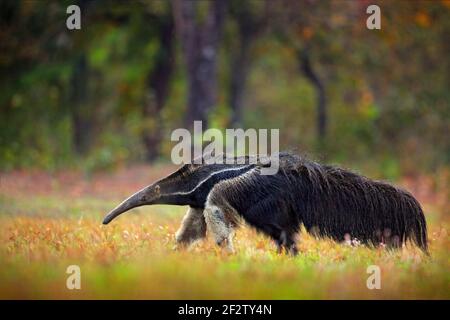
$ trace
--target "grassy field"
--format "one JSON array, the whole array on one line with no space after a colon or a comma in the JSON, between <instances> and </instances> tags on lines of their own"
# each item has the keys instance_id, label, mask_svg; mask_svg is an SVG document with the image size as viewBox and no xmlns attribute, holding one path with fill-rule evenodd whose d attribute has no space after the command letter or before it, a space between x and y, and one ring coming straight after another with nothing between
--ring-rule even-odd
<instances>
[{"instance_id":1,"label":"grassy field","mask_svg":"<svg viewBox=\"0 0 450 320\"><path fill-rule=\"evenodd\" d=\"M395 252L358 246L353 247L324 240L317 240L303 233L299 243L300 254L296 258L277 254L274 245L266 238L245 227L238 230L235 239L236 254L228 254L215 247L211 239L198 243L187 250L173 250L175 233L186 208L166 206L144 207L123 215L108 226L101 225L103 215L129 194L170 171L170 167L161 167L151 170L147 167L134 167L109 174L99 174L89 178L75 172L48 174L36 171L1 173L0 196L0 298L45 299L49 298L72 299L119 299L123 298L144 299L217 299L221 298L242 299L371 299L450 298L450 244L449 237L450 225L448 199L448 172L431 177L405 178L398 182L413 192L421 202L427 214L431 257L426 257L413 247L407 247ZM81 290L67 290L66 285L66 267L77 264L81 269ZM369 274L365 271L369 265L378 265L381 269L381 290L370 290L365 286Z\"/></svg>"}]
</instances>

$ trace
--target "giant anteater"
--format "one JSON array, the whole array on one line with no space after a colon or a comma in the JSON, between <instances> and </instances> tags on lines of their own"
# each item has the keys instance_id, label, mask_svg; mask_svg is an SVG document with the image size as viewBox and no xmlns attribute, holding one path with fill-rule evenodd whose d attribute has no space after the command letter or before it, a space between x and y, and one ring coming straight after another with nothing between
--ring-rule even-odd
<instances>
[{"instance_id":1,"label":"giant anteater","mask_svg":"<svg viewBox=\"0 0 450 320\"><path fill-rule=\"evenodd\" d=\"M106 224L122 213L138 206L158 204L186 205L190 206L176 235L176 239L179 244L188 244L205 236L208 228L218 245L226 244L229 249L233 251L232 242L233 229L243 219L246 223L272 238L280 251L284 249L291 254L297 254L295 236L303 225L308 232L316 236L341 241L349 237L356 238L364 244L372 246L383 243L390 247L398 247L411 240L419 246L423 251L427 252L427 230L425 218L419 203L410 193L386 183L372 180L347 170L332 166L323 165L291 153L279 153L279 171L273 175L261 175L260 172L265 163L260 156L256 161L250 162L251 157L235 157L233 164L187 164L168 176L135 193L110 212L102 223Z\"/></svg>"}]
</instances>

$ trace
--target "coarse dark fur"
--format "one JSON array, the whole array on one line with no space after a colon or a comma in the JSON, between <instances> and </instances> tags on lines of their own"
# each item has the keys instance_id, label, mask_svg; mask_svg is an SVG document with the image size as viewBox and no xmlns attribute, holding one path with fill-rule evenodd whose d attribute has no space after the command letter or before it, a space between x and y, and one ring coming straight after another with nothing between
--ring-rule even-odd
<instances>
[{"instance_id":1,"label":"coarse dark fur","mask_svg":"<svg viewBox=\"0 0 450 320\"><path fill-rule=\"evenodd\" d=\"M108 223L119 214L136 206L160 203L179 205L188 205L192 208L191 215L197 211L197 218L184 220L202 222L198 217L203 211L208 226L215 236L217 243L221 243L230 233L229 229L236 225L236 215L244 219L247 223L270 237L281 247L292 253L296 254L295 237L303 225L308 232L318 237L326 237L338 241L355 238L365 245L376 245L383 243L391 247L398 247L410 240L418 245L422 250L427 251L427 230L425 218L419 203L410 193L386 183L372 180L347 170L317 163L300 156L289 153L280 153L279 158L279 171L274 175L260 175L262 164L248 164L248 157L245 164L213 164L185 165L174 173L137 193L113 210L103 223ZM206 230L199 235L193 234L191 240L203 237ZM179 235L181 239L187 235ZM188 231L190 226L184 226ZM196 229L207 230L201 227Z\"/></svg>"}]
</instances>

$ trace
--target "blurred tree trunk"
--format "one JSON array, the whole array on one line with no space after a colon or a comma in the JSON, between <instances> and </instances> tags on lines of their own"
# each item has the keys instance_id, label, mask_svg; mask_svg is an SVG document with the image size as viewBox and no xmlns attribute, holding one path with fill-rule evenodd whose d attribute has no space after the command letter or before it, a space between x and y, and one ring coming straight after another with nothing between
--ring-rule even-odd
<instances>
[{"instance_id":1,"label":"blurred tree trunk","mask_svg":"<svg viewBox=\"0 0 450 320\"><path fill-rule=\"evenodd\" d=\"M249 67L248 55L249 51L250 43L250 38L247 38L247 36L242 35L239 52L232 57L231 58L231 71L229 104L232 112L231 121L231 126L236 128L242 126L242 118L243 100Z\"/></svg>"},{"instance_id":2,"label":"blurred tree trunk","mask_svg":"<svg viewBox=\"0 0 450 320\"><path fill-rule=\"evenodd\" d=\"M270 2L265 2L261 11L256 10L251 3L236 0L230 2L230 16L234 17L237 25L237 32L236 36L237 48L231 49L230 66L229 103L232 113L230 124L233 127L241 127L243 123L242 117L244 98L244 93L246 89L247 80L251 65L250 53L252 44L268 24L268 18L270 10Z\"/></svg>"},{"instance_id":3,"label":"blurred tree trunk","mask_svg":"<svg viewBox=\"0 0 450 320\"><path fill-rule=\"evenodd\" d=\"M145 118L152 120L143 132L143 141L146 148L146 158L149 162L155 160L159 155L159 151L162 132L161 119L161 112L167 100L173 68L174 53L173 46L173 39L174 25L172 16L170 10L167 14L161 17L159 30L158 34L160 47L155 66L150 73L148 77L148 89L151 98L146 101L143 112Z\"/></svg>"},{"instance_id":4,"label":"blurred tree trunk","mask_svg":"<svg viewBox=\"0 0 450 320\"><path fill-rule=\"evenodd\" d=\"M89 86L89 67L88 60L84 48L80 48L81 53L76 56L73 66L73 71L71 81L72 122L73 130L73 144L78 155L85 155L89 150L91 145L92 137L91 133L92 129L92 117L93 113L88 104ZM89 5L87 0L80 0L76 3L80 8L82 20L85 18L88 5Z\"/></svg>"},{"instance_id":5,"label":"blurred tree trunk","mask_svg":"<svg viewBox=\"0 0 450 320\"><path fill-rule=\"evenodd\" d=\"M314 87L316 91L317 101L317 119L316 117L318 139L319 143L325 142L327 130L328 115L327 114L327 105L325 89L324 85L311 64L309 52L306 48L305 50L299 51L298 56L302 72L303 72L307 79L311 82Z\"/></svg>"},{"instance_id":6,"label":"blurred tree trunk","mask_svg":"<svg viewBox=\"0 0 450 320\"><path fill-rule=\"evenodd\" d=\"M76 59L73 66L72 85L72 91L71 95L72 107L73 141L75 150L79 155L83 155L87 153L91 144L91 131L92 127L91 118L91 111L88 102L89 74L87 58L83 52Z\"/></svg>"},{"instance_id":7,"label":"blurred tree trunk","mask_svg":"<svg viewBox=\"0 0 450 320\"><path fill-rule=\"evenodd\" d=\"M175 0L174 5L174 11L176 27L180 37L184 59L187 67L188 89L188 100L184 123L187 128L192 128L194 120L202 120L204 129L208 127L208 113L216 102L217 72L217 67L218 47L224 20L226 4L226 0L216 0L209 2ZM197 13L200 4L204 5L206 3L208 7L205 15L201 20Z\"/></svg>"},{"instance_id":8,"label":"blurred tree trunk","mask_svg":"<svg viewBox=\"0 0 450 320\"><path fill-rule=\"evenodd\" d=\"M249 54L252 41L257 30L248 7L245 7L235 14L237 20L238 30L237 39L239 48L236 50L232 50L231 59L231 67L229 100L229 104L232 112L231 121L231 127L238 127L242 126L242 117L243 99L248 73L250 68L249 63L250 63Z\"/></svg>"}]
</instances>

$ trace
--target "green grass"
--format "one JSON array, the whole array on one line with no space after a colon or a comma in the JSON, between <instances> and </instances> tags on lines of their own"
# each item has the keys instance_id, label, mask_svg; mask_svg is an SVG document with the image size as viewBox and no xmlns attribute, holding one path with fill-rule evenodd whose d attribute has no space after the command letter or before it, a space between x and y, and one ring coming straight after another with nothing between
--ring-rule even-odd
<instances>
[{"instance_id":1,"label":"green grass","mask_svg":"<svg viewBox=\"0 0 450 320\"><path fill-rule=\"evenodd\" d=\"M299 243L300 254L296 257L277 254L274 245L265 237L244 226L238 230L235 239L236 254L230 254L215 246L210 238L184 250L174 250L174 235L186 208L166 206L145 207L123 215L108 226L101 225L102 215L122 200L121 196L97 197L90 194L81 194L76 197L68 196L58 190L42 193L37 192L31 197L19 188L13 192L3 185L0 198L0 298L46 299L51 298L69 299L84 298L91 299L122 298L145 299L258 299L358 299L421 298L425 299L450 298L449 225L444 215L438 215L442 208L432 206L429 233L431 257L427 257L414 247L409 246L398 251L352 247L326 240L318 240L302 232ZM66 267L76 264L81 267L81 290L67 290L66 285ZM370 290L366 288L367 267L374 264L381 267L381 290Z\"/></svg>"}]
</instances>

